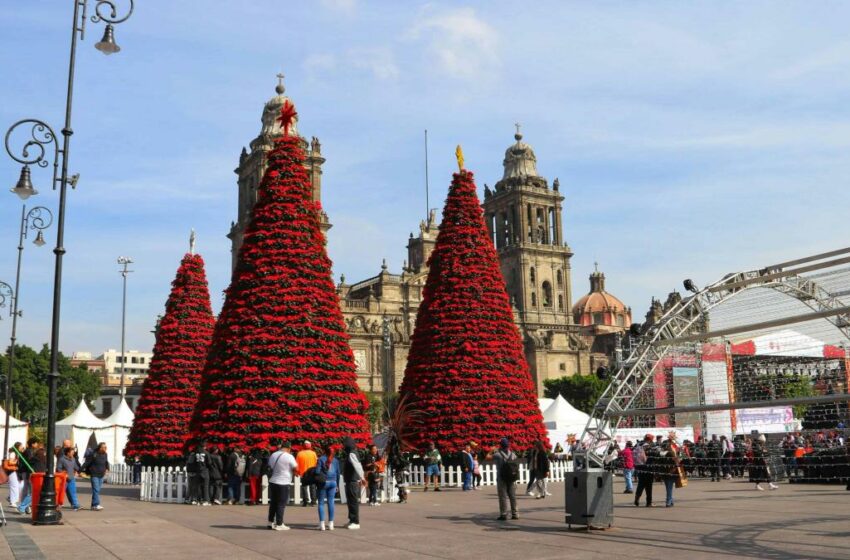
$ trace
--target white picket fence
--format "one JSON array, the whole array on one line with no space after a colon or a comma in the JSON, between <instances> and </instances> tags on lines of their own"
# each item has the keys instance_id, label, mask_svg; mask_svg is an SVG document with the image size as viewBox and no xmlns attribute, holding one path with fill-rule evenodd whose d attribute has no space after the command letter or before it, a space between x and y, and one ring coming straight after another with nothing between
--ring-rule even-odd
<instances>
[{"instance_id":1,"label":"white picket fence","mask_svg":"<svg viewBox=\"0 0 850 560\"><path fill-rule=\"evenodd\" d=\"M106 477L106 483L114 485L133 485L133 478L132 473L133 469L131 465L120 463L111 464L110 465L110 470Z\"/></svg>"},{"instance_id":2,"label":"white picket fence","mask_svg":"<svg viewBox=\"0 0 850 560\"><path fill-rule=\"evenodd\" d=\"M140 501L167 503L184 503L187 496L187 476L184 468L166 467L145 467L142 471L140 493ZM462 470L460 466L441 468L440 486L462 488ZM567 473L574 469L571 461L551 461L549 482L563 482ZM384 478L382 487L379 493L379 499L383 502L394 502L398 500L395 479L390 472ZM408 480L410 487L424 486L425 478L425 467L420 465L410 467ZM496 468L494 464L481 465L481 486L491 486L496 484ZM290 499L297 505L301 505L301 477L295 477ZM528 484L529 472L525 464L521 463L518 484L523 485ZM268 479L263 475L261 498L263 504L268 504ZM242 484L239 503L244 503L248 488L247 482ZM361 493L361 503L367 502L367 492L365 487ZM345 492L340 492L339 500L345 504ZM132 468L129 468L129 482L125 484L130 484L132 480Z\"/></svg>"}]
</instances>

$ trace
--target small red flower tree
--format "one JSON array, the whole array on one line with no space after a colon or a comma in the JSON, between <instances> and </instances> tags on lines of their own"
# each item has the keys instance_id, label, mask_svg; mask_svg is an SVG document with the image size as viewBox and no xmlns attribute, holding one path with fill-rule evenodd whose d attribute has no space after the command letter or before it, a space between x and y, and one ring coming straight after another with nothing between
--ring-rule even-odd
<instances>
[{"instance_id":1,"label":"small red flower tree","mask_svg":"<svg viewBox=\"0 0 850 560\"><path fill-rule=\"evenodd\" d=\"M258 190L258 195L216 327L203 378L201 395L193 422L193 435L215 443L246 448L267 447L271 439L310 440L323 446L338 442L350 435L361 445L371 440L365 412L369 403L357 385L355 366L331 274L331 263L327 255L319 218L321 207L311 199L311 187L304 165L305 156L300 137L289 135L290 124L296 113L290 102L283 107L280 120L284 132L268 156L268 167Z\"/></svg>"},{"instance_id":2,"label":"small red flower tree","mask_svg":"<svg viewBox=\"0 0 850 560\"><path fill-rule=\"evenodd\" d=\"M497 444L502 437L509 437L515 450L528 450L536 440L548 440L518 330L513 321L513 316L494 246L488 236L471 171L461 169L460 173L454 174L435 247L429 259L429 271L412 341L401 391L410 407L422 413L411 427L407 438L419 449L432 440L443 452L457 452L472 440L488 446Z\"/></svg>"},{"instance_id":3,"label":"small red flower tree","mask_svg":"<svg viewBox=\"0 0 850 560\"><path fill-rule=\"evenodd\" d=\"M202 371L211 340L215 320L212 314L203 258L199 255L185 254L172 285L165 312L158 325L153 355L135 414L135 418L125 450L126 457L140 456L145 464L167 464L181 459L190 421L197 401Z\"/></svg>"}]
</instances>

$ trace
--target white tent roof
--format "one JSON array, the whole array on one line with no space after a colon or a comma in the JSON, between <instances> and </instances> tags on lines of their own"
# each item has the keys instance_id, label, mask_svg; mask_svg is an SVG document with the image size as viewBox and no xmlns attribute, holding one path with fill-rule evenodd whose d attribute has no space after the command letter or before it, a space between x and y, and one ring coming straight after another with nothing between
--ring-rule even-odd
<instances>
[{"instance_id":1,"label":"white tent roof","mask_svg":"<svg viewBox=\"0 0 850 560\"><path fill-rule=\"evenodd\" d=\"M11 415L9 419L10 427L23 427L28 426L28 424L18 419ZM4 409L0 406L0 424L5 424L6 418L6 413Z\"/></svg>"},{"instance_id":2,"label":"white tent roof","mask_svg":"<svg viewBox=\"0 0 850 560\"><path fill-rule=\"evenodd\" d=\"M767 355L822 358L824 354L824 342L807 335L791 329L785 329L779 331L767 333L750 339L754 346L756 355Z\"/></svg>"},{"instance_id":3,"label":"white tent roof","mask_svg":"<svg viewBox=\"0 0 850 560\"><path fill-rule=\"evenodd\" d=\"M134 414L123 397L118 407L107 419L103 420L107 425L114 426L124 427L128 428L132 427L134 420Z\"/></svg>"},{"instance_id":4,"label":"white tent roof","mask_svg":"<svg viewBox=\"0 0 850 560\"><path fill-rule=\"evenodd\" d=\"M554 401L554 399L548 398L538 398L539 407L542 414Z\"/></svg>"},{"instance_id":5,"label":"white tent roof","mask_svg":"<svg viewBox=\"0 0 850 560\"><path fill-rule=\"evenodd\" d=\"M564 430L574 427L583 429L587 423L589 416L585 413L573 407L563 396L559 395L543 413L543 419L545 424L552 429Z\"/></svg>"},{"instance_id":6,"label":"white tent roof","mask_svg":"<svg viewBox=\"0 0 850 560\"><path fill-rule=\"evenodd\" d=\"M92 429L108 428L113 425L97 418L88 407L82 398L80 402L74 411L70 415L63 419L56 422L56 426L71 426Z\"/></svg>"}]
</instances>

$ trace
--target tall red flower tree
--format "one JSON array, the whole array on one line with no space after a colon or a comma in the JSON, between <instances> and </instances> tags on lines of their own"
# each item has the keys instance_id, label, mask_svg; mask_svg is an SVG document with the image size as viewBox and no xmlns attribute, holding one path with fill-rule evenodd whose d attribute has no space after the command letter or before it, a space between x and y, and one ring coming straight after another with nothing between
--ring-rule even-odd
<instances>
[{"instance_id":1,"label":"tall red flower tree","mask_svg":"<svg viewBox=\"0 0 850 560\"><path fill-rule=\"evenodd\" d=\"M251 448L268 446L271 439L308 440L324 445L336 443L349 434L362 444L370 441L369 426L365 413L369 402L357 386L355 366L331 274L331 263L327 255L319 218L321 207L312 201L310 184L304 165L305 156L300 137L289 135L289 123L296 113L289 102L283 108L280 121L284 132L268 156L268 167L260 185L258 195L216 329L203 378L202 392L193 423L193 434L221 444Z\"/></svg>"},{"instance_id":2,"label":"tall red flower tree","mask_svg":"<svg viewBox=\"0 0 850 560\"><path fill-rule=\"evenodd\" d=\"M516 450L528 449L537 440L547 440L546 432L518 330L515 325L505 286L494 247L488 236L471 171L463 169L454 175L445 205L437 241L429 260L429 272L413 335L401 393L408 396L410 407L422 413L407 437L420 449L433 440L442 451L459 451L472 440L493 446L503 437L508 437Z\"/></svg>"},{"instance_id":3,"label":"tall red flower tree","mask_svg":"<svg viewBox=\"0 0 850 560\"><path fill-rule=\"evenodd\" d=\"M166 304L166 309L157 329L153 358L143 387L125 452L128 457L140 456L146 464L166 463L181 459L190 421L197 401L203 367L211 341L215 320L212 314L203 258L199 255L186 254L182 260Z\"/></svg>"}]
</instances>

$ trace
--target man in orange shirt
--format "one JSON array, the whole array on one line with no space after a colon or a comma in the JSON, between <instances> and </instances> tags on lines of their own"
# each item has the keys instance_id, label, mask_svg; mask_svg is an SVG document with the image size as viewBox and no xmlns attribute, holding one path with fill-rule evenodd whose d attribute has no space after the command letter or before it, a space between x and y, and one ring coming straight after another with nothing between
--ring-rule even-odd
<instances>
[{"instance_id":1,"label":"man in orange shirt","mask_svg":"<svg viewBox=\"0 0 850 560\"><path fill-rule=\"evenodd\" d=\"M316 453L312 449L312 442L304 440L302 449L296 454L297 474L302 477L309 469L316 467L318 460ZM301 497L303 507L317 504L317 489L315 485L306 485L302 484L301 489Z\"/></svg>"}]
</instances>

